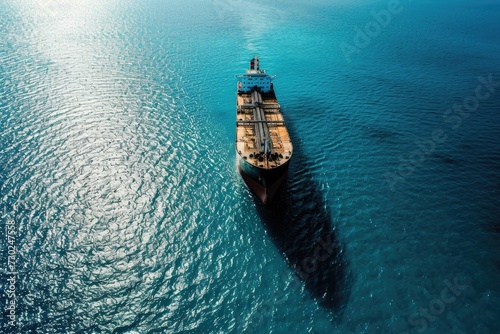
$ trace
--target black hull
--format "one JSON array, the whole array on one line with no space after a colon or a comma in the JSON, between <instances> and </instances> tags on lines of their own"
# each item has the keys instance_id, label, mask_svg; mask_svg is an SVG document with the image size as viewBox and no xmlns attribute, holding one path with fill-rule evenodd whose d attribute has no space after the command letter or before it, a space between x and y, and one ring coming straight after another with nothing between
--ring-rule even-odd
<instances>
[{"instance_id":1,"label":"black hull","mask_svg":"<svg viewBox=\"0 0 500 334\"><path fill-rule=\"evenodd\" d=\"M288 172L289 161L278 167L270 169L260 168L250 164L240 157L239 158L238 169L245 182L252 192L266 205L271 203L275 195L285 180Z\"/></svg>"}]
</instances>

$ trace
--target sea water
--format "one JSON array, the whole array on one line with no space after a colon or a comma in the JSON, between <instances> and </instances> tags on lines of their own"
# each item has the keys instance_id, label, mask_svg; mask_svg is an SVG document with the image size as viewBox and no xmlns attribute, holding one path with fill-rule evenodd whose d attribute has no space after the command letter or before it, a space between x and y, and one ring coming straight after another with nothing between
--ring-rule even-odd
<instances>
[{"instance_id":1,"label":"sea water","mask_svg":"<svg viewBox=\"0 0 500 334\"><path fill-rule=\"evenodd\" d=\"M13 333L500 333L500 250L499 246L500 152L500 3L486 0L402 1L307 1L185 0L49 1L7 0L0 2L0 216L2 332ZM243 73L253 55L260 55L261 67L277 77L274 84L295 148L286 186L272 207L262 207L237 173L235 147L235 75Z\"/></svg>"}]
</instances>

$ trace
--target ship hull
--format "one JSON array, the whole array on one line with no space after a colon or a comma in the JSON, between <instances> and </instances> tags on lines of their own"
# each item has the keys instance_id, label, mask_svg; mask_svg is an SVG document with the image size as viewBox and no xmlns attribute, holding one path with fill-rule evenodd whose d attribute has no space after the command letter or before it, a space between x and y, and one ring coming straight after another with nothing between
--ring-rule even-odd
<instances>
[{"instance_id":1,"label":"ship hull","mask_svg":"<svg viewBox=\"0 0 500 334\"><path fill-rule=\"evenodd\" d=\"M249 188L265 205L269 205L273 201L274 197L286 179L289 165L288 161L284 164L276 168L270 169L265 169L254 166L243 159L238 154L238 169L243 179Z\"/></svg>"}]
</instances>

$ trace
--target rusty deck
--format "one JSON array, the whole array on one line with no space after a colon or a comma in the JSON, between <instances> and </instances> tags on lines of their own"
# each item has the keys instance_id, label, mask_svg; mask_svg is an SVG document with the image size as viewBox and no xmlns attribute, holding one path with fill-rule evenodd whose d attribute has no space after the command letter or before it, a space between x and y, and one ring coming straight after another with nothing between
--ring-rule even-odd
<instances>
[{"instance_id":1,"label":"rusty deck","mask_svg":"<svg viewBox=\"0 0 500 334\"><path fill-rule=\"evenodd\" d=\"M248 93L238 92L237 96L236 133L236 148L239 155L249 163L259 168L270 169L276 168L288 162L292 156L293 148L284 120L279 104L273 91L266 93L261 93L257 91L253 91Z\"/></svg>"}]
</instances>

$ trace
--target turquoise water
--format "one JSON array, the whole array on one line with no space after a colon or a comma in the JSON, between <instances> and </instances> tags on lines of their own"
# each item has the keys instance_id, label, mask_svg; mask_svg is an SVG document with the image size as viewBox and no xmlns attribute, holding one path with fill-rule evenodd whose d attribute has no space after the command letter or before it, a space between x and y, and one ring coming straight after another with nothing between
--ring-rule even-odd
<instances>
[{"instance_id":1,"label":"turquoise water","mask_svg":"<svg viewBox=\"0 0 500 334\"><path fill-rule=\"evenodd\" d=\"M6 1L0 3L0 216L2 332L9 333L496 333L500 332L499 200L500 196L500 4L495 1L362 1L154 1ZM278 76L274 83L295 147L288 183L273 208L265 208L253 197L237 173L234 146L235 74L242 73L255 53L261 57L261 67Z\"/></svg>"}]
</instances>

